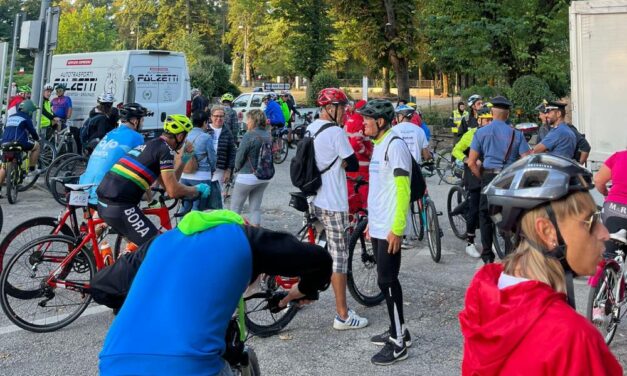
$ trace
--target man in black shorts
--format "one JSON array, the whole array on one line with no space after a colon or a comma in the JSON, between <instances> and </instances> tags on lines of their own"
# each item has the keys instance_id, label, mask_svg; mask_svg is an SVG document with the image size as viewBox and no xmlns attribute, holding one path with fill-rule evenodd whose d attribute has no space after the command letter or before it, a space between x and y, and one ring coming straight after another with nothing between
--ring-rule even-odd
<instances>
[{"instance_id":1,"label":"man in black shorts","mask_svg":"<svg viewBox=\"0 0 627 376\"><path fill-rule=\"evenodd\" d=\"M199 195L207 197L210 191L209 185L201 184L191 187L183 185L178 182L183 167L192 156L192 150L185 150L178 166L174 167L174 158L176 151L180 150L184 143L187 134L193 127L191 122L185 115L169 115L164 122L164 132L161 136L135 148L119 160L104 177L97 190L98 202L98 213L105 222L138 246L143 244L159 233L158 229L143 213L139 206L142 197L157 180L165 189L169 197L177 198L195 198Z\"/></svg>"}]
</instances>

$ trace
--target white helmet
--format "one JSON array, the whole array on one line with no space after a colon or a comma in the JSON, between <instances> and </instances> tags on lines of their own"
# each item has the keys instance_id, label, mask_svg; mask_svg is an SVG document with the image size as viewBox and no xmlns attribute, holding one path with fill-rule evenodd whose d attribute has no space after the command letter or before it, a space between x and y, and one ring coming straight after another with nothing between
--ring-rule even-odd
<instances>
[{"instance_id":1,"label":"white helmet","mask_svg":"<svg viewBox=\"0 0 627 376\"><path fill-rule=\"evenodd\" d=\"M103 93L102 95L97 98L97 102L100 103L112 103L116 100L115 99L111 93Z\"/></svg>"},{"instance_id":2,"label":"white helmet","mask_svg":"<svg viewBox=\"0 0 627 376\"><path fill-rule=\"evenodd\" d=\"M47 83L43 86L43 90L52 90L50 91L54 90L54 87L52 83Z\"/></svg>"}]
</instances>

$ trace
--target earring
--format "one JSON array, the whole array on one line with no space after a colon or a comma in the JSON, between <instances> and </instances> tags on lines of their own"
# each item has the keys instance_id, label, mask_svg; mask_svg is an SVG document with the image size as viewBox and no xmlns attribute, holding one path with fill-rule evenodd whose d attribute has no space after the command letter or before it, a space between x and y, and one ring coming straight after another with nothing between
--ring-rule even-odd
<instances>
[{"instance_id":1,"label":"earring","mask_svg":"<svg viewBox=\"0 0 627 376\"><path fill-rule=\"evenodd\" d=\"M557 242L555 241L553 241L552 244L553 247L556 247L557 246Z\"/></svg>"}]
</instances>

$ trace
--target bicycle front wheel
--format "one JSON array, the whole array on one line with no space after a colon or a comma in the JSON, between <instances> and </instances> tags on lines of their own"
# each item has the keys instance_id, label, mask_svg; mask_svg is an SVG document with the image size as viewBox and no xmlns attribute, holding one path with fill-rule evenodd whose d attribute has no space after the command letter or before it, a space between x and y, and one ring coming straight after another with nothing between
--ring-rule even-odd
<instances>
[{"instance_id":1,"label":"bicycle front wheel","mask_svg":"<svg viewBox=\"0 0 627 376\"><path fill-rule=\"evenodd\" d=\"M69 324L79 317L89 304L92 297L82 289L72 289L60 287L52 287L45 282L75 247L75 239L60 235L53 235L41 238L26 245L12 257L4 270L0 279L0 304L8 319L19 327L32 332L49 332L57 330ZM88 286L96 268L93 260L87 249L83 248L61 272L57 280L65 285ZM17 297L9 294L6 287L12 285L19 293Z\"/></svg>"},{"instance_id":2,"label":"bicycle front wheel","mask_svg":"<svg viewBox=\"0 0 627 376\"><path fill-rule=\"evenodd\" d=\"M55 172L55 176L51 178L51 192L55 201L56 201L63 206L67 206L67 198L65 184L74 184L78 183L80 177L85 171L88 163L87 158L79 155L74 156L65 160L60 164Z\"/></svg>"},{"instance_id":3,"label":"bicycle front wheel","mask_svg":"<svg viewBox=\"0 0 627 376\"><path fill-rule=\"evenodd\" d=\"M439 154L436 160L436 170L442 181L448 184L457 185L461 183L460 177L456 175L454 165L454 160L451 153L452 149L448 149L439 153Z\"/></svg>"},{"instance_id":4,"label":"bicycle front wheel","mask_svg":"<svg viewBox=\"0 0 627 376\"><path fill-rule=\"evenodd\" d=\"M441 247L440 228L439 224L438 215L435 205L430 199L427 199L425 203L425 211L427 223L427 234L428 244L430 251L431 256L433 260L437 263L441 260Z\"/></svg>"},{"instance_id":5,"label":"bicycle front wheel","mask_svg":"<svg viewBox=\"0 0 627 376\"><path fill-rule=\"evenodd\" d=\"M368 223L367 218L363 218L357 225L350 237L349 244L348 272L347 277L347 284L349 291L355 300L367 307L378 305L383 301L384 296L379 287L377 281L377 269L376 256L374 253L374 248L371 240L366 239L365 234L365 230Z\"/></svg>"},{"instance_id":6,"label":"bicycle front wheel","mask_svg":"<svg viewBox=\"0 0 627 376\"><path fill-rule=\"evenodd\" d=\"M6 173L5 183L6 187L7 195L7 199L10 204L15 204L17 201L18 192L19 172L19 168L16 161L15 160L5 163Z\"/></svg>"},{"instance_id":7,"label":"bicycle front wheel","mask_svg":"<svg viewBox=\"0 0 627 376\"><path fill-rule=\"evenodd\" d=\"M40 155L38 159L38 166L41 171L47 171L47 170L56 157L56 150L52 144L44 139L40 139L39 144L40 142Z\"/></svg>"},{"instance_id":8,"label":"bicycle front wheel","mask_svg":"<svg viewBox=\"0 0 627 376\"><path fill-rule=\"evenodd\" d=\"M273 149L273 162L277 164L281 164L282 162L286 160L288 153L288 143L280 137L278 137L273 140L272 151Z\"/></svg>"},{"instance_id":9,"label":"bicycle front wheel","mask_svg":"<svg viewBox=\"0 0 627 376\"><path fill-rule=\"evenodd\" d=\"M603 274L598 282L596 287L592 287L589 292L586 314L587 318L597 327L603 336L606 344L610 344L617 330L621 315L621 306L618 304L623 297L616 296L616 288L618 284L625 284L614 265L606 265L603 270Z\"/></svg>"},{"instance_id":10,"label":"bicycle front wheel","mask_svg":"<svg viewBox=\"0 0 627 376\"><path fill-rule=\"evenodd\" d=\"M53 182L51 182L51 178L56 177L56 171L58 168L65 160L78 155L79 154L62 154L55 158L46 169L45 180L46 187L51 191Z\"/></svg>"},{"instance_id":11,"label":"bicycle front wheel","mask_svg":"<svg viewBox=\"0 0 627 376\"><path fill-rule=\"evenodd\" d=\"M460 239L465 240L466 238L466 225L467 203L464 189L460 186L452 186L448 194L447 203L447 212L450 225L455 236Z\"/></svg>"},{"instance_id":12,"label":"bicycle front wheel","mask_svg":"<svg viewBox=\"0 0 627 376\"><path fill-rule=\"evenodd\" d=\"M278 311L274 309L277 305L279 301L287 295L287 291L278 284L275 276L269 275L263 275L256 281L250 285L244 296L244 301L246 306L245 321L247 327L251 334L261 337L268 337L276 334L286 327L296 314L299 306L291 304L282 310Z\"/></svg>"}]
</instances>

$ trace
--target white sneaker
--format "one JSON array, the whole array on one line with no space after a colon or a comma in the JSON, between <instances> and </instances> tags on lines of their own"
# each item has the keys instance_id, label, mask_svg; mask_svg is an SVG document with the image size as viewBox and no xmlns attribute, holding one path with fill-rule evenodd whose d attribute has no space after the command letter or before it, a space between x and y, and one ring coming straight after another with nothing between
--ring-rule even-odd
<instances>
[{"instance_id":1,"label":"white sneaker","mask_svg":"<svg viewBox=\"0 0 627 376\"><path fill-rule=\"evenodd\" d=\"M414 242L407 237L404 237L401 244L401 249L406 249L413 248L414 246Z\"/></svg>"},{"instance_id":2,"label":"white sneaker","mask_svg":"<svg viewBox=\"0 0 627 376\"><path fill-rule=\"evenodd\" d=\"M41 174L41 170L37 168L33 170L28 172L28 175L29 177L38 176Z\"/></svg>"},{"instance_id":3,"label":"white sneaker","mask_svg":"<svg viewBox=\"0 0 627 376\"><path fill-rule=\"evenodd\" d=\"M346 320L342 320L337 314L334 320L333 327L334 329L339 330L360 329L366 327L368 324L368 320L365 318L359 316L356 312L349 308L348 313L348 317Z\"/></svg>"},{"instance_id":4,"label":"white sneaker","mask_svg":"<svg viewBox=\"0 0 627 376\"><path fill-rule=\"evenodd\" d=\"M474 258L478 258L482 256L481 255L478 251L475 245L476 244L470 244L466 246L465 250L468 255Z\"/></svg>"}]
</instances>

